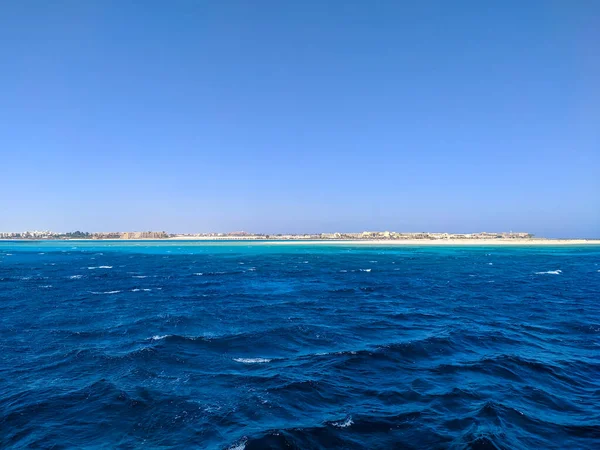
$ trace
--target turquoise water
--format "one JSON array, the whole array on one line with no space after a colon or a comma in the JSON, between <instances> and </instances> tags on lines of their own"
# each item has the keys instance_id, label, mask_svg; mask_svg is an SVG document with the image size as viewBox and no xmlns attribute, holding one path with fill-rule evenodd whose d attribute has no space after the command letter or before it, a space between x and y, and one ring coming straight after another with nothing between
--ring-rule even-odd
<instances>
[{"instance_id":1,"label":"turquoise water","mask_svg":"<svg viewBox=\"0 0 600 450\"><path fill-rule=\"evenodd\" d=\"M600 448L600 247L409 247L181 242L0 242L0 448L216 448Z\"/></svg>"}]
</instances>

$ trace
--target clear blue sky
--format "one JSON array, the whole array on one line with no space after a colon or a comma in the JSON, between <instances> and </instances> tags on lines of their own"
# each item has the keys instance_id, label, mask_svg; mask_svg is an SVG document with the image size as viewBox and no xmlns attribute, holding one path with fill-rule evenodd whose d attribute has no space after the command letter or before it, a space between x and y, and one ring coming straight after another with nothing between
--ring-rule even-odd
<instances>
[{"instance_id":1,"label":"clear blue sky","mask_svg":"<svg viewBox=\"0 0 600 450\"><path fill-rule=\"evenodd\" d=\"M106 231L154 229L175 232L234 231L274 232L390 230L467 232L485 230L524 230L541 235L600 237L600 1L556 1L190 1L4 1L0 8L0 232L34 229Z\"/></svg>"}]
</instances>

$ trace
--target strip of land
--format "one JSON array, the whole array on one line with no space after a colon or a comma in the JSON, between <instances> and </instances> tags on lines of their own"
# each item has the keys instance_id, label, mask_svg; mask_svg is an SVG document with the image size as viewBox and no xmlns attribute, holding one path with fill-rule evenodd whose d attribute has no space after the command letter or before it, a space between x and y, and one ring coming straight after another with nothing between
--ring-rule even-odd
<instances>
[{"instance_id":1,"label":"strip of land","mask_svg":"<svg viewBox=\"0 0 600 450\"><path fill-rule=\"evenodd\" d=\"M270 245L357 245L400 246L549 246L572 245L600 245L600 239L579 239L575 238L553 239L544 238L523 232L484 232L463 234L431 232L416 232L405 233L385 231L367 231L359 233L276 234L259 234L244 232L183 234L172 234L164 231L120 232L80 232L57 233L50 231L28 231L12 233L0 233L0 239L17 240L63 240L92 241L97 240L116 241L189 241L211 243L230 243L235 242Z\"/></svg>"},{"instance_id":2,"label":"strip of land","mask_svg":"<svg viewBox=\"0 0 600 450\"><path fill-rule=\"evenodd\" d=\"M365 240L355 239L351 240L345 239L302 240L282 239L276 239L270 240L245 238L232 240L231 238L211 238L182 236L180 237L171 237L164 240L189 241L220 242L232 243L233 242L272 245L366 245L395 246L546 246L569 245L600 245L600 240L582 239L400 239L396 240L384 239L373 239Z\"/></svg>"}]
</instances>

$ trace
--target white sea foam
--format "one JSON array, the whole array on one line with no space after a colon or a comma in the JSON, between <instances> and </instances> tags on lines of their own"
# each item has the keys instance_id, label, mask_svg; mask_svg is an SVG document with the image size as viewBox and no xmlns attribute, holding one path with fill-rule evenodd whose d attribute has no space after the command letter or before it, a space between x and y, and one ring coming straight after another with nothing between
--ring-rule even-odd
<instances>
[{"instance_id":1,"label":"white sea foam","mask_svg":"<svg viewBox=\"0 0 600 450\"><path fill-rule=\"evenodd\" d=\"M346 270L341 270L338 272L342 273L346 273L348 271Z\"/></svg>"},{"instance_id":2,"label":"white sea foam","mask_svg":"<svg viewBox=\"0 0 600 450\"><path fill-rule=\"evenodd\" d=\"M91 266L93 267L88 267L89 270L102 269L111 269L114 267L112 266Z\"/></svg>"},{"instance_id":3,"label":"white sea foam","mask_svg":"<svg viewBox=\"0 0 600 450\"><path fill-rule=\"evenodd\" d=\"M229 450L243 450L245 449L246 441L242 441L242 442L235 444L234 444L227 449Z\"/></svg>"},{"instance_id":4,"label":"white sea foam","mask_svg":"<svg viewBox=\"0 0 600 450\"><path fill-rule=\"evenodd\" d=\"M339 428L346 428L350 426L354 423L352 420L351 416L350 416L343 421L337 422L333 422L332 425Z\"/></svg>"},{"instance_id":5,"label":"white sea foam","mask_svg":"<svg viewBox=\"0 0 600 450\"><path fill-rule=\"evenodd\" d=\"M256 271L256 268L254 267L252 267L247 270L249 271Z\"/></svg>"},{"instance_id":6,"label":"white sea foam","mask_svg":"<svg viewBox=\"0 0 600 450\"><path fill-rule=\"evenodd\" d=\"M562 271L560 270L554 270L554 271L536 272L536 274L553 274L558 275L562 273Z\"/></svg>"},{"instance_id":7,"label":"white sea foam","mask_svg":"<svg viewBox=\"0 0 600 450\"><path fill-rule=\"evenodd\" d=\"M370 268L368 269L360 269L360 271L367 272L371 272L372 269Z\"/></svg>"},{"instance_id":8,"label":"white sea foam","mask_svg":"<svg viewBox=\"0 0 600 450\"><path fill-rule=\"evenodd\" d=\"M204 274L200 272L198 273L194 273L194 275L201 276Z\"/></svg>"},{"instance_id":9,"label":"white sea foam","mask_svg":"<svg viewBox=\"0 0 600 450\"><path fill-rule=\"evenodd\" d=\"M164 339L170 335L155 335L150 338L152 340L160 340Z\"/></svg>"},{"instance_id":10,"label":"white sea foam","mask_svg":"<svg viewBox=\"0 0 600 450\"><path fill-rule=\"evenodd\" d=\"M263 363L267 363L271 361L271 359L261 358L234 358L233 360L237 362L248 364Z\"/></svg>"},{"instance_id":11,"label":"white sea foam","mask_svg":"<svg viewBox=\"0 0 600 450\"><path fill-rule=\"evenodd\" d=\"M489 264L488 262L488 265L492 265L494 264L490 262Z\"/></svg>"},{"instance_id":12,"label":"white sea foam","mask_svg":"<svg viewBox=\"0 0 600 450\"><path fill-rule=\"evenodd\" d=\"M73 275L68 277L70 278L68 279L80 279L84 276L82 275Z\"/></svg>"},{"instance_id":13,"label":"white sea foam","mask_svg":"<svg viewBox=\"0 0 600 450\"><path fill-rule=\"evenodd\" d=\"M116 294L122 292L121 290L114 290L114 291L96 292L92 291L91 293L96 295L109 294Z\"/></svg>"},{"instance_id":14,"label":"white sea foam","mask_svg":"<svg viewBox=\"0 0 600 450\"><path fill-rule=\"evenodd\" d=\"M131 277L134 278L138 278L140 279L147 278L147 276L141 275L135 275Z\"/></svg>"}]
</instances>

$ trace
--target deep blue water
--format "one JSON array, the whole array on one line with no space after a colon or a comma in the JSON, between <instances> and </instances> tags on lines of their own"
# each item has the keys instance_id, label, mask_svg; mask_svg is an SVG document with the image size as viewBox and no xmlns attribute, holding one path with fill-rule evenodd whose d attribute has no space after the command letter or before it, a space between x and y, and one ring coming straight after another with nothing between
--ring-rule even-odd
<instances>
[{"instance_id":1,"label":"deep blue water","mask_svg":"<svg viewBox=\"0 0 600 450\"><path fill-rule=\"evenodd\" d=\"M600 448L600 247L483 248L302 246L188 243L0 242L0 448L213 448L217 449L314 448L477 448Z\"/></svg>"}]
</instances>

